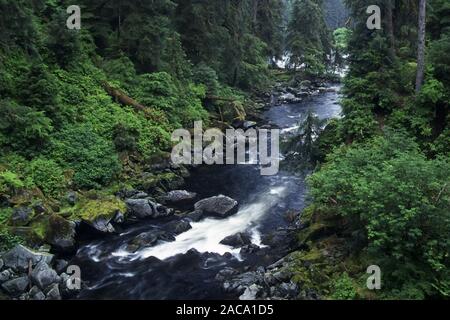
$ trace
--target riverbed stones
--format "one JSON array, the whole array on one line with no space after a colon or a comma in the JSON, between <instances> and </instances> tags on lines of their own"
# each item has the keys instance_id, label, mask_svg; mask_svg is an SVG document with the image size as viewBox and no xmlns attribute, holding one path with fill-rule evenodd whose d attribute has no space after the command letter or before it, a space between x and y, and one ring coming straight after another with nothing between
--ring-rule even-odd
<instances>
[{"instance_id":1,"label":"riverbed stones","mask_svg":"<svg viewBox=\"0 0 450 320\"><path fill-rule=\"evenodd\" d=\"M191 229L192 227L189 221L182 219L184 220L177 221L173 221L167 224L166 223L165 229L175 235L178 235L187 231Z\"/></svg>"},{"instance_id":2,"label":"riverbed stones","mask_svg":"<svg viewBox=\"0 0 450 320\"><path fill-rule=\"evenodd\" d=\"M18 245L3 255L2 258L6 267L25 272L28 268L30 261L33 267L42 261L50 265L53 259L53 254L41 252L37 252L27 248L21 245Z\"/></svg>"},{"instance_id":3,"label":"riverbed stones","mask_svg":"<svg viewBox=\"0 0 450 320\"><path fill-rule=\"evenodd\" d=\"M243 246L251 244L251 240L249 235L245 233L237 233L237 234L229 236L223 239L220 243L226 245L236 248L243 247Z\"/></svg>"},{"instance_id":4,"label":"riverbed stones","mask_svg":"<svg viewBox=\"0 0 450 320\"><path fill-rule=\"evenodd\" d=\"M10 295L14 297L16 297L20 295L25 292L25 291L29 285L30 282L28 277L27 276L23 276L18 278L7 281L6 282L2 284L2 288Z\"/></svg>"},{"instance_id":5,"label":"riverbed stones","mask_svg":"<svg viewBox=\"0 0 450 320\"><path fill-rule=\"evenodd\" d=\"M160 204L154 202L148 199L126 199L126 203L129 213L139 219L151 218L153 219L165 217L169 216L173 214L173 210L167 208Z\"/></svg>"},{"instance_id":6,"label":"riverbed stones","mask_svg":"<svg viewBox=\"0 0 450 320\"><path fill-rule=\"evenodd\" d=\"M11 270L7 270L9 269L5 270L1 272L0 273L0 284L5 282L11 279L12 275L12 274Z\"/></svg>"},{"instance_id":7,"label":"riverbed stones","mask_svg":"<svg viewBox=\"0 0 450 320\"><path fill-rule=\"evenodd\" d=\"M203 212L200 210L195 210L195 211L188 213L186 216L187 219L193 222L199 222L203 217Z\"/></svg>"},{"instance_id":8,"label":"riverbed stones","mask_svg":"<svg viewBox=\"0 0 450 320\"><path fill-rule=\"evenodd\" d=\"M135 252L142 249L154 246L160 241L170 242L175 241L175 238L171 235L161 230L154 230L146 232L137 235L135 238L131 240L126 249L131 252Z\"/></svg>"},{"instance_id":9,"label":"riverbed stones","mask_svg":"<svg viewBox=\"0 0 450 320\"><path fill-rule=\"evenodd\" d=\"M61 296L58 284L56 283L54 284L53 284L49 287L46 290L46 300L61 300Z\"/></svg>"},{"instance_id":10,"label":"riverbed stones","mask_svg":"<svg viewBox=\"0 0 450 320\"><path fill-rule=\"evenodd\" d=\"M111 223L112 220L106 217L98 217L94 220L89 222L85 222L89 225L96 230L102 233L114 233L115 231L115 229Z\"/></svg>"},{"instance_id":11,"label":"riverbed stones","mask_svg":"<svg viewBox=\"0 0 450 320\"><path fill-rule=\"evenodd\" d=\"M261 286L254 284L252 284L252 285L246 288L244 292L239 298L239 300L248 301L252 301L257 299L261 291L263 291L263 289Z\"/></svg>"},{"instance_id":12,"label":"riverbed stones","mask_svg":"<svg viewBox=\"0 0 450 320\"><path fill-rule=\"evenodd\" d=\"M221 218L225 218L238 212L238 202L232 198L222 195L212 197L199 201L194 205L195 209L201 211L205 214Z\"/></svg>"},{"instance_id":13,"label":"riverbed stones","mask_svg":"<svg viewBox=\"0 0 450 320\"><path fill-rule=\"evenodd\" d=\"M38 263L36 267L33 270L30 276L32 282L36 285L42 290L46 289L49 286L60 281L60 278L56 272L56 271L49 267L48 264L42 261Z\"/></svg>"},{"instance_id":14,"label":"riverbed stones","mask_svg":"<svg viewBox=\"0 0 450 320\"><path fill-rule=\"evenodd\" d=\"M175 190L168 192L165 197L165 200L169 203L177 205L184 205L188 204L193 203L193 202L197 196L197 194L193 192L191 192L184 190Z\"/></svg>"}]
</instances>

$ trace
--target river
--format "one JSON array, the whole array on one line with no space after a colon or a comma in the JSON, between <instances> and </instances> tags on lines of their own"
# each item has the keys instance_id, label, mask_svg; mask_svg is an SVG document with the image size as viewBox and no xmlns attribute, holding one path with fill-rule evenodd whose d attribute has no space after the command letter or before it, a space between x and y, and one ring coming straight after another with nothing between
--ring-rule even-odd
<instances>
[{"instance_id":1,"label":"river","mask_svg":"<svg viewBox=\"0 0 450 320\"><path fill-rule=\"evenodd\" d=\"M225 267L229 266L242 270L250 270L257 266L271 263L279 257L271 256L269 249L265 255L250 259L241 256L238 250L219 243L223 238L241 232L250 232L253 243L265 247L263 239L274 230L287 226L286 214L289 210L300 211L306 206L307 191L304 178L281 170L276 176L261 176L258 166L244 165L231 166L204 166L194 169L184 189L196 192L203 198L222 194L236 199L240 205L239 213L222 220L210 218L192 224L192 229L179 235L174 242L168 242L132 253L125 250L127 243L137 235L143 232L158 228L162 221L146 221L130 227L120 234L82 244L71 264L80 265L83 280L88 284L79 294L79 299L236 299L221 289L221 283L215 279L216 274ZM275 106L264 113L264 118L282 129L282 135L294 130L299 122L310 110L321 119L329 119L340 115L338 87L329 86L336 91L325 92L308 98L298 104Z\"/></svg>"}]
</instances>

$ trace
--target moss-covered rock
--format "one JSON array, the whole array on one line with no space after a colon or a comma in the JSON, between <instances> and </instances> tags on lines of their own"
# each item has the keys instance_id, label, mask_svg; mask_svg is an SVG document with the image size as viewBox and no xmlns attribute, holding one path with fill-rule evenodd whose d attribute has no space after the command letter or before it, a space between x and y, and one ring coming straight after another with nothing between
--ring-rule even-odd
<instances>
[{"instance_id":1,"label":"moss-covered rock","mask_svg":"<svg viewBox=\"0 0 450 320\"><path fill-rule=\"evenodd\" d=\"M117 214L126 214L126 206L123 201L113 196L99 196L96 198L87 198L80 200L75 207L64 210L63 215L68 216L71 221L81 221L101 232L113 232L114 230L111 223Z\"/></svg>"}]
</instances>

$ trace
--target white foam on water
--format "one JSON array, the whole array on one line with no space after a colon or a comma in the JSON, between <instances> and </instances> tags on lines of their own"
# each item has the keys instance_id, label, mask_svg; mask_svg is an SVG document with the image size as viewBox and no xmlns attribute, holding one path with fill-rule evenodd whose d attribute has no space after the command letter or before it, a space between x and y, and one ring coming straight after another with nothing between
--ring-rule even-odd
<instances>
[{"instance_id":1,"label":"white foam on water","mask_svg":"<svg viewBox=\"0 0 450 320\"><path fill-rule=\"evenodd\" d=\"M142 249L134 254L121 249L113 253L114 256L122 258L127 257L133 260L138 259L145 259L152 256L157 258L163 260L178 254L183 254L187 252L191 249L195 249L200 252L209 252L221 254L230 253L239 258L239 253L240 249L234 249L219 242L226 237L241 232L245 232L270 211L286 193L288 187L275 187L271 189L266 193L261 194L259 198L255 203L241 208L237 214L222 220L210 218L204 220L196 223L192 223L192 229L176 237L176 241L172 242L166 242L151 248ZM255 244L262 245L261 240L261 236L255 227L251 231L251 237Z\"/></svg>"}]
</instances>

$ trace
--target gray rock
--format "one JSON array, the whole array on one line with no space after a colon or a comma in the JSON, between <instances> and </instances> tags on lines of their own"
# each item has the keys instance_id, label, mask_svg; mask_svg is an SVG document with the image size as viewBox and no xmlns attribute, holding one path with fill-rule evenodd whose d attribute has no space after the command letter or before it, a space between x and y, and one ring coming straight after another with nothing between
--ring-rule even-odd
<instances>
[{"instance_id":1,"label":"gray rock","mask_svg":"<svg viewBox=\"0 0 450 320\"><path fill-rule=\"evenodd\" d=\"M46 296L45 295L42 291L39 291L39 292L32 296L30 296L31 300L41 301L45 300Z\"/></svg>"},{"instance_id":2,"label":"gray rock","mask_svg":"<svg viewBox=\"0 0 450 320\"><path fill-rule=\"evenodd\" d=\"M126 202L129 212L137 217L142 219L153 215L153 208L150 204L150 201L146 199L130 199L126 200Z\"/></svg>"},{"instance_id":3,"label":"gray rock","mask_svg":"<svg viewBox=\"0 0 450 320\"><path fill-rule=\"evenodd\" d=\"M234 248L238 248L247 245L251 244L251 240L248 234L242 233L238 233L236 234L225 238L219 243L230 246Z\"/></svg>"},{"instance_id":4,"label":"gray rock","mask_svg":"<svg viewBox=\"0 0 450 320\"><path fill-rule=\"evenodd\" d=\"M224 218L237 213L238 209L238 202L232 198L222 195L217 196L209 198L199 201L194 205L195 209L201 211L205 214L219 217Z\"/></svg>"},{"instance_id":5,"label":"gray rock","mask_svg":"<svg viewBox=\"0 0 450 320\"><path fill-rule=\"evenodd\" d=\"M249 301L252 300L256 300L259 294L263 289L261 286L254 284L245 289L244 293L239 297L239 300Z\"/></svg>"},{"instance_id":6,"label":"gray rock","mask_svg":"<svg viewBox=\"0 0 450 320\"><path fill-rule=\"evenodd\" d=\"M240 253L241 254L252 254L260 250L260 247L254 244L249 244L251 245L246 245L241 248Z\"/></svg>"},{"instance_id":7,"label":"gray rock","mask_svg":"<svg viewBox=\"0 0 450 320\"><path fill-rule=\"evenodd\" d=\"M31 220L33 215L33 211L31 208L27 207L20 207L14 209L12 214L11 216L11 220L14 226L24 226L28 224Z\"/></svg>"},{"instance_id":8,"label":"gray rock","mask_svg":"<svg viewBox=\"0 0 450 320\"><path fill-rule=\"evenodd\" d=\"M169 232L173 233L174 235L178 235L191 229L192 228L191 224L187 221L186 220L183 220L179 221L174 221L167 224L166 223L165 229Z\"/></svg>"},{"instance_id":9,"label":"gray rock","mask_svg":"<svg viewBox=\"0 0 450 320\"><path fill-rule=\"evenodd\" d=\"M216 275L215 279L219 281L223 281L230 278L235 275L239 274L239 273L236 269L229 267L227 267L223 269Z\"/></svg>"},{"instance_id":10,"label":"gray rock","mask_svg":"<svg viewBox=\"0 0 450 320\"><path fill-rule=\"evenodd\" d=\"M10 280L2 284L2 288L10 295L14 297L16 297L24 293L30 283L29 279L27 276L23 276L25 277L22 277Z\"/></svg>"},{"instance_id":11,"label":"gray rock","mask_svg":"<svg viewBox=\"0 0 450 320\"><path fill-rule=\"evenodd\" d=\"M36 285L42 290L55 283L59 283L60 279L56 271L51 268L44 262L40 262L33 270L30 276L32 283Z\"/></svg>"},{"instance_id":12,"label":"gray rock","mask_svg":"<svg viewBox=\"0 0 450 320\"><path fill-rule=\"evenodd\" d=\"M91 227L102 233L113 233L116 231L115 230L111 223L111 220L104 217L98 217L93 221L88 223Z\"/></svg>"},{"instance_id":13,"label":"gray rock","mask_svg":"<svg viewBox=\"0 0 450 320\"><path fill-rule=\"evenodd\" d=\"M195 193L184 190L175 190L167 193L165 197L165 200L170 203L175 204L185 204L192 203L198 195Z\"/></svg>"},{"instance_id":14,"label":"gray rock","mask_svg":"<svg viewBox=\"0 0 450 320\"><path fill-rule=\"evenodd\" d=\"M73 206L73 204L74 206L77 200L77 197L76 192L72 191L70 192L68 192L66 198L68 203Z\"/></svg>"},{"instance_id":15,"label":"gray rock","mask_svg":"<svg viewBox=\"0 0 450 320\"><path fill-rule=\"evenodd\" d=\"M0 270L3 268L4 264L3 260L1 258L0 260Z\"/></svg>"},{"instance_id":16,"label":"gray rock","mask_svg":"<svg viewBox=\"0 0 450 320\"><path fill-rule=\"evenodd\" d=\"M53 254L41 252L36 252L21 245L18 245L12 249L5 254L4 254L2 258L6 267L12 269L26 272L28 270L29 262L30 260L33 267L36 265L41 261L42 261L50 265L53 259Z\"/></svg>"},{"instance_id":17,"label":"gray rock","mask_svg":"<svg viewBox=\"0 0 450 320\"><path fill-rule=\"evenodd\" d=\"M41 291L37 286L33 286L28 293L30 297L31 296L35 296L34 295Z\"/></svg>"},{"instance_id":18,"label":"gray rock","mask_svg":"<svg viewBox=\"0 0 450 320\"><path fill-rule=\"evenodd\" d=\"M5 270L1 272L0 273L0 284L5 282L11 279L12 275L12 272L9 270Z\"/></svg>"},{"instance_id":19,"label":"gray rock","mask_svg":"<svg viewBox=\"0 0 450 320\"><path fill-rule=\"evenodd\" d=\"M48 241L52 246L56 250L60 252L72 252L75 248L76 243L75 239L76 233L76 223L72 221L69 221L55 215L50 218L50 224L49 224L51 231L48 237Z\"/></svg>"},{"instance_id":20,"label":"gray rock","mask_svg":"<svg viewBox=\"0 0 450 320\"><path fill-rule=\"evenodd\" d=\"M186 217L188 219L194 222L196 222L200 221L203 217L203 212L199 210L197 210L187 214Z\"/></svg>"},{"instance_id":21,"label":"gray rock","mask_svg":"<svg viewBox=\"0 0 450 320\"><path fill-rule=\"evenodd\" d=\"M61 296L58 284L54 283L56 284L52 284L46 291L46 300L61 300Z\"/></svg>"},{"instance_id":22,"label":"gray rock","mask_svg":"<svg viewBox=\"0 0 450 320\"><path fill-rule=\"evenodd\" d=\"M146 193L142 191L140 191L138 192L131 197L133 199L143 199L148 197L149 195Z\"/></svg>"},{"instance_id":23,"label":"gray rock","mask_svg":"<svg viewBox=\"0 0 450 320\"><path fill-rule=\"evenodd\" d=\"M262 275L256 272L245 272L247 273L240 274L233 278L224 282L223 287L226 292L236 293L237 294L242 295L248 287L254 284L258 284L263 283L264 279Z\"/></svg>"},{"instance_id":24,"label":"gray rock","mask_svg":"<svg viewBox=\"0 0 450 320\"><path fill-rule=\"evenodd\" d=\"M125 222L125 217L123 213L121 212L117 212L117 213L113 219L113 222L117 224L121 224Z\"/></svg>"},{"instance_id":25,"label":"gray rock","mask_svg":"<svg viewBox=\"0 0 450 320\"><path fill-rule=\"evenodd\" d=\"M243 125L243 129L245 130L256 127L257 125L257 123L253 121L244 121Z\"/></svg>"},{"instance_id":26,"label":"gray rock","mask_svg":"<svg viewBox=\"0 0 450 320\"><path fill-rule=\"evenodd\" d=\"M144 248L155 246L158 242L160 240L168 242L175 241L175 239L173 236L169 235L165 232L160 230L153 230L151 231L142 233L135 237L128 245L127 250L134 252Z\"/></svg>"},{"instance_id":27,"label":"gray rock","mask_svg":"<svg viewBox=\"0 0 450 320\"><path fill-rule=\"evenodd\" d=\"M152 218L156 218L165 217L173 214L173 211L159 204L153 202L147 199L127 199L126 202L129 212L137 218L139 219Z\"/></svg>"},{"instance_id":28,"label":"gray rock","mask_svg":"<svg viewBox=\"0 0 450 320\"><path fill-rule=\"evenodd\" d=\"M67 261L63 259L57 259L55 263L55 269L58 274L62 273L66 271L68 265L68 261Z\"/></svg>"}]
</instances>

